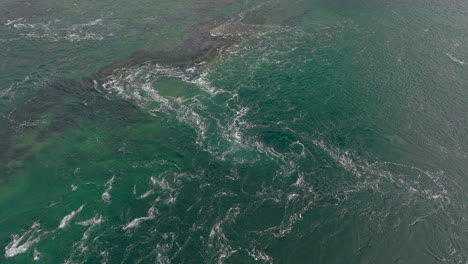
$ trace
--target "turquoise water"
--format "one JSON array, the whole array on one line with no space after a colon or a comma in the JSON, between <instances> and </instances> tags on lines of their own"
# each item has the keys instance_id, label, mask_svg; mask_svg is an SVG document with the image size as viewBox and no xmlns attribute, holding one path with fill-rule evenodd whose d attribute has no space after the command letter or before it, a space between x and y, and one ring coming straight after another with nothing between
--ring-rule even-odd
<instances>
[{"instance_id":1,"label":"turquoise water","mask_svg":"<svg viewBox=\"0 0 468 264\"><path fill-rule=\"evenodd\" d=\"M96 1L10 0L0 2L0 233L0 263L468 263L468 89L468 34L468 2L349 0L181 1Z\"/></svg>"}]
</instances>

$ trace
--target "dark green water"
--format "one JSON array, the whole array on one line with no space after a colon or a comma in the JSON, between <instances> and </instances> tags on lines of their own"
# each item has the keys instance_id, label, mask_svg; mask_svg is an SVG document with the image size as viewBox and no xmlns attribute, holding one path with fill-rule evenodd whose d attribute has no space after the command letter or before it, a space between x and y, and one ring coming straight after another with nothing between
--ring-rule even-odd
<instances>
[{"instance_id":1,"label":"dark green water","mask_svg":"<svg viewBox=\"0 0 468 264\"><path fill-rule=\"evenodd\" d=\"M299 0L184 0L96 0L5 0L0 2L0 187L0 263L412 263L468 263L468 1Z\"/></svg>"}]
</instances>

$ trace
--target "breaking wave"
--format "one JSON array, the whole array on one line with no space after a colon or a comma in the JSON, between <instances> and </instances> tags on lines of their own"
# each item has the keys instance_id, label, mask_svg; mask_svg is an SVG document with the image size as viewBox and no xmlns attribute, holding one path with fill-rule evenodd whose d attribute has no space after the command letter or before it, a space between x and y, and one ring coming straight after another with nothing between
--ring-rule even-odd
<instances>
[{"instance_id":1,"label":"breaking wave","mask_svg":"<svg viewBox=\"0 0 468 264\"><path fill-rule=\"evenodd\" d=\"M65 26L67 22L60 19L56 19L45 23L28 23L26 19L22 18L14 20L8 20L4 25L12 30L18 31L22 38L12 39L9 41L20 40L23 38L30 39L43 39L54 42L61 41L77 42L84 41L99 41L107 37L113 36L113 33L101 33L94 32L92 30L103 26L104 19L102 17L86 23L76 24Z\"/></svg>"},{"instance_id":2,"label":"breaking wave","mask_svg":"<svg viewBox=\"0 0 468 264\"><path fill-rule=\"evenodd\" d=\"M41 233L40 224L37 222L35 222L28 231L27 231L20 236L18 235L13 235L12 240L5 248L5 257L10 258L15 256L19 254L22 254L28 251L30 247L39 242L41 238L40 231Z\"/></svg>"}]
</instances>

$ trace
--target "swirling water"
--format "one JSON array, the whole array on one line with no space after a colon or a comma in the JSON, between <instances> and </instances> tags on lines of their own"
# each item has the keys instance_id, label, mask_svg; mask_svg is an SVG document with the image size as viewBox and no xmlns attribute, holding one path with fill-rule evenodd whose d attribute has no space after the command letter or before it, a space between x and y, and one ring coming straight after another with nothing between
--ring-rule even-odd
<instances>
[{"instance_id":1,"label":"swirling water","mask_svg":"<svg viewBox=\"0 0 468 264\"><path fill-rule=\"evenodd\" d=\"M352 0L177 1L93 1L11 0L0 3L0 148L0 238L0 263L468 263L468 89L467 59L468 2Z\"/></svg>"}]
</instances>

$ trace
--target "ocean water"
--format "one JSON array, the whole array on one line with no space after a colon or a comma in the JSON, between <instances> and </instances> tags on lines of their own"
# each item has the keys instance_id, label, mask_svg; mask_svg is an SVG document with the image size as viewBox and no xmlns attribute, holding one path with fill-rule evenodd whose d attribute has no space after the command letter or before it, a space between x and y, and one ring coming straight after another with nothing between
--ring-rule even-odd
<instances>
[{"instance_id":1,"label":"ocean water","mask_svg":"<svg viewBox=\"0 0 468 264\"><path fill-rule=\"evenodd\" d=\"M0 252L0 263L452 263L468 264L468 61L468 2L424 0L404 1L362 0L111 0L88 1L66 0L5 0L0 2Z\"/></svg>"}]
</instances>

